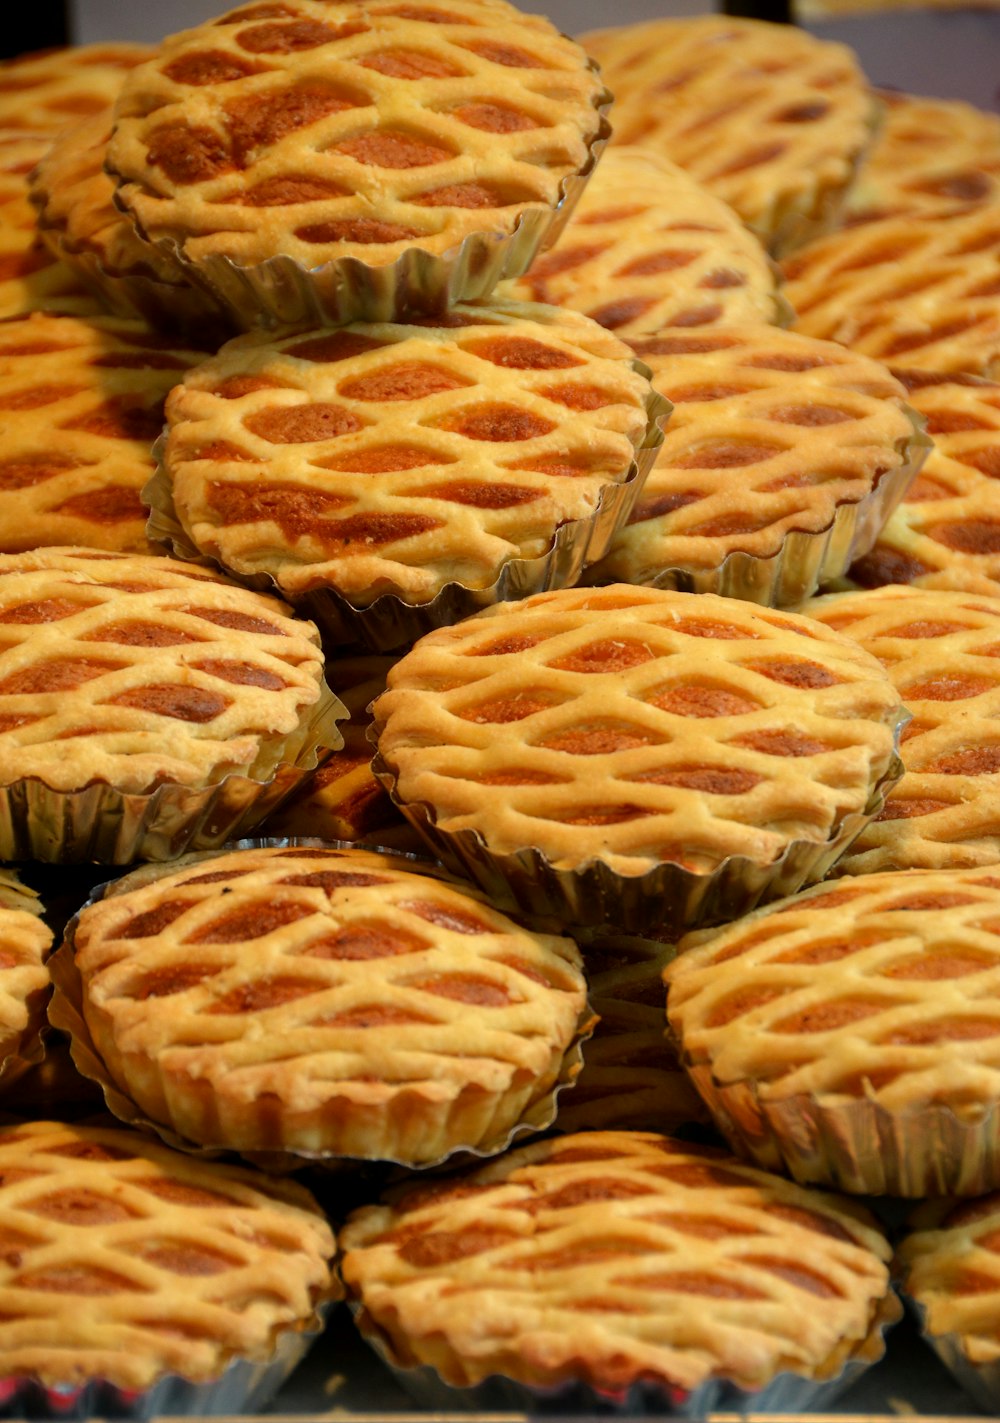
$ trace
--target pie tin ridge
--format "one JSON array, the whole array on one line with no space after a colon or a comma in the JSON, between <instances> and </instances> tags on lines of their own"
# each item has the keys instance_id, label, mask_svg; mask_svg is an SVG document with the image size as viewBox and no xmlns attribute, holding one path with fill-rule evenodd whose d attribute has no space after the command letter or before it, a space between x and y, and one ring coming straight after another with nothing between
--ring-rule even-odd
<instances>
[{"instance_id":1,"label":"pie tin ridge","mask_svg":"<svg viewBox=\"0 0 1000 1423\"><path fill-rule=\"evenodd\" d=\"M154 242L195 285L206 288L238 330L311 324L335 327L361 320L380 322L405 319L409 315L447 312L456 302L483 299L503 280L525 274L537 254L556 242L613 132L608 116L614 97L605 84L589 101L598 123L586 143L587 151L583 164L560 180L558 197L552 206L522 210L510 231L472 232L441 253L431 253L417 245L406 249L393 263L371 267L361 257L343 256L310 268L280 251L256 264L244 265L219 252L195 261L185 255L178 239L165 235ZM107 168L116 187L114 202L134 225L139 241L150 243L137 218L120 203L117 188L122 176ZM586 55L586 68L602 82L599 64Z\"/></svg>"},{"instance_id":2,"label":"pie tin ridge","mask_svg":"<svg viewBox=\"0 0 1000 1423\"><path fill-rule=\"evenodd\" d=\"M852 563L871 550L886 522L915 480L934 443L926 431L926 418L904 402L902 408L914 427L912 434L896 444L903 461L878 479L859 501L838 503L830 523L815 532L792 528L785 533L774 555L758 555L732 548L716 566L693 567L679 564L660 569L650 579L629 579L637 585L691 593L711 593L772 607L792 607L814 595L821 586L845 575ZM594 565L584 573L583 583L595 586L622 580L615 576L603 581L599 565Z\"/></svg>"},{"instance_id":3,"label":"pie tin ridge","mask_svg":"<svg viewBox=\"0 0 1000 1423\"><path fill-rule=\"evenodd\" d=\"M908 1199L942 1195L974 1197L1000 1188L1000 1102L983 1103L983 1111L959 1113L945 1101L906 1109L893 1110L880 1105L875 1094L847 1102L824 1103L823 1096L842 1097L839 1093L796 1094L766 1101L756 1080L745 1079L725 1084L715 1077L708 1063L696 1062L682 1049L682 1062L732 1152L762 1169L790 1176L801 1185L816 1185L854 1195L887 1195Z\"/></svg>"},{"instance_id":4,"label":"pie tin ridge","mask_svg":"<svg viewBox=\"0 0 1000 1423\"><path fill-rule=\"evenodd\" d=\"M430 1364L404 1368L395 1359L391 1343L365 1309L362 1302L348 1294L347 1302L358 1331L392 1373L397 1382L416 1402L445 1416L457 1411L537 1413L539 1403L544 1403L546 1412L557 1412L564 1418L587 1419L599 1414L681 1418L696 1423L715 1414L743 1415L798 1414L824 1410L885 1354L885 1335L902 1317L903 1307L890 1281L885 1295L875 1303L870 1329L832 1378L818 1379L784 1370L758 1390L748 1390L725 1378L709 1378L690 1391L640 1379L620 1395L607 1393L579 1380L544 1390L502 1375L492 1374L478 1384L464 1387L447 1384Z\"/></svg>"},{"instance_id":5,"label":"pie tin ridge","mask_svg":"<svg viewBox=\"0 0 1000 1423\"><path fill-rule=\"evenodd\" d=\"M164 458L166 431L158 439L151 450L157 467L142 491L142 500L150 509L145 533L149 540L170 550L171 556L212 569L247 587L279 597L314 622L333 646L363 643L370 652L389 652L408 645L436 627L452 625L489 606L557 588L575 586L588 564L604 556L617 530L626 523L658 453L673 404L650 385L646 402L647 423L644 438L635 446L628 470L620 481L602 486L591 513L556 526L548 550L533 558L511 556L501 564L494 582L476 589L455 581L444 584L432 600L416 605L391 592L360 608L333 587L315 589L300 595L289 594L269 572L242 573L196 547L182 525L173 502L172 483ZM628 362L636 373L648 379L652 372L639 358Z\"/></svg>"},{"instance_id":6,"label":"pie tin ridge","mask_svg":"<svg viewBox=\"0 0 1000 1423\"><path fill-rule=\"evenodd\" d=\"M872 785L865 807L842 817L825 841L790 840L781 855L764 866L738 854L725 857L709 874L687 870L673 862L662 862L637 875L620 875L596 855L575 868L561 869L553 865L542 851L529 845L509 852L491 851L482 833L474 828L451 832L438 828L433 807L422 801L405 802L397 792L397 774L380 751L377 712L366 732L374 751L371 769L391 798L449 872L472 881L504 912L555 917L577 929L614 925L617 931L633 934L685 933L690 929L724 923L751 912L754 908L822 880L868 823L880 812L889 793L905 772L898 748L902 731L912 715L900 704L893 725L893 749L885 773Z\"/></svg>"},{"instance_id":7,"label":"pie tin ridge","mask_svg":"<svg viewBox=\"0 0 1000 1423\"><path fill-rule=\"evenodd\" d=\"M591 1036L596 1022L588 994L553 1084L540 1096L527 1104L518 1121L507 1131L479 1146L454 1146L435 1160L416 1163L391 1157L354 1157L307 1150L293 1151L272 1145L251 1151L192 1142L169 1125L150 1119L110 1074L92 1038L82 1012L83 984L74 959L75 932L82 911L107 895L127 892L129 878L146 883L178 871L180 860L165 863L140 865L129 874L97 886L67 924L62 942L48 958L53 991L48 1010L49 1023L68 1036L73 1063L79 1074L101 1087L107 1109L123 1124L159 1138L165 1145L200 1159L237 1158L277 1174L309 1168L337 1172L387 1164L418 1172L488 1160L507 1150L517 1138L544 1132L556 1122L559 1095L575 1083L583 1064L583 1045ZM244 837L207 851L191 852L184 861L207 860L243 849L288 848L362 849L378 854L376 847L345 841L327 841L314 837ZM391 850L382 853L413 862L414 872L443 880L449 887L481 893L474 884L457 883L445 867L427 862L408 852ZM508 914L503 906L489 905L498 912Z\"/></svg>"},{"instance_id":8,"label":"pie tin ridge","mask_svg":"<svg viewBox=\"0 0 1000 1423\"><path fill-rule=\"evenodd\" d=\"M924 1303L908 1293L904 1283L898 1286L905 1303L916 1318L923 1340L931 1348L954 1379L975 1401L987 1416L996 1416L1000 1402L1000 1358L986 1363L976 1363L969 1357L964 1336L954 1331L938 1334L931 1333L928 1321L928 1309Z\"/></svg>"},{"instance_id":9,"label":"pie tin ridge","mask_svg":"<svg viewBox=\"0 0 1000 1423\"><path fill-rule=\"evenodd\" d=\"M259 778L236 772L198 788L168 781L150 792L123 792L107 781L94 781L78 790L57 790L36 775L0 786L0 861L34 860L49 863L73 863L90 860L113 865L141 860L170 861L191 848L210 849L253 829L344 741L335 723L347 719L346 709L328 686L324 675L319 679L317 700L297 729L275 742L292 742L295 760L276 759L269 775Z\"/></svg>"}]
</instances>

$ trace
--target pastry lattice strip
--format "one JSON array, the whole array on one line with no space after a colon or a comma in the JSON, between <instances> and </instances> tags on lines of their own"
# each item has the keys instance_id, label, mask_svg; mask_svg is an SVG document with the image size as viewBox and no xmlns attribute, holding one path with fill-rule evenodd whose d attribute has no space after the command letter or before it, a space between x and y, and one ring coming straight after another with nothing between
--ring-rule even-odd
<instances>
[{"instance_id":1,"label":"pastry lattice strip","mask_svg":"<svg viewBox=\"0 0 1000 1423\"><path fill-rule=\"evenodd\" d=\"M125 43L105 43L58 49L25 56L0 65L0 127L40 133L55 134L66 126L92 114L109 110L118 95L125 77L132 68L150 58L154 51L151 47Z\"/></svg>"}]
</instances>

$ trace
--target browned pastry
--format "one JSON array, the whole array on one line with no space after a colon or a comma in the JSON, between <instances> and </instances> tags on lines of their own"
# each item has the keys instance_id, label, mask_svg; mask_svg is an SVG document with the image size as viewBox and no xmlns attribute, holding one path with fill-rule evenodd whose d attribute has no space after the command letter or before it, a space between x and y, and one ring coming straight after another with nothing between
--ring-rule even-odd
<instances>
[{"instance_id":1,"label":"browned pastry","mask_svg":"<svg viewBox=\"0 0 1000 1423\"><path fill-rule=\"evenodd\" d=\"M429 1163L464 1147L495 1153L536 1106L550 1098L587 1013L579 953L571 940L523 930L468 889L416 870L411 861L352 848L269 847L239 850L152 875L143 870L81 913L74 937L85 1021L108 1075L147 1118L192 1142L250 1152L273 1151Z\"/></svg>"},{"instance_id":2,"label":"browned pastry","mask_svg":"<svg viewBox=\"0 0 1000 1423\"><path fill-rule=\"evenodd\" d=\"M559 1137L509 1153L494 1163L436 1185L411 1184L352 1214L342 1232L342 1273L362 1330L399 1368L430 1364L447 1383L463 1387L497 1373L541 1389L580 1380L620 1407L635 1382L658 1385L673 1405L702 1384L721 1378L755 1391L786 1371L818 1381L837 1375L846 1361L868 1349L884 1310L896 1314L886 1269L889 1247L869 1213L832 1195L811 1192L737 1162L727 1155L648 1133L612 1131Z\"/></svg>"},{"instance_id":3,"label":"browned pastry","mask_svg":"<svg viewBox=\"0 0 1000 1423\"><path fill-rule=\"evenodd\" d=\"M27 54L0 64L0 127L21 129L27 132L55 134L64 127L92 114L110 110L129 71L150 58L154 51L148 46L126 43L102 43L46 50Z\"/></svg>"}]
</instances>

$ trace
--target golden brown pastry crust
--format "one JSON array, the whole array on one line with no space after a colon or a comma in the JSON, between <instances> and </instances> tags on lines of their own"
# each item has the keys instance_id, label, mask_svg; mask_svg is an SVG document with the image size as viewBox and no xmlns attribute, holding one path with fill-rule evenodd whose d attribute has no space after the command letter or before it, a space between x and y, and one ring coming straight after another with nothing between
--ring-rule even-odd
<instances>
[{"instance_id":1,"label":"golden brown pastry crust","mask_svg":"<svg viewBox=\"0 0 1000 1423\"><path fill-rule=\"evenodd\" d=\"M166 782L202 788L236 772L263 780L314 743L313 724L339 707L323 682L318 633L312 624L292 619L286 606L193 567L148 555L116 555L88 549L49 549L0 558L0 778L6 787L35 776L54 789L74 792L99 781L140 794Z\"/></svg>"},{"instance_id":2,"label":"golden brown pastry crust","mask_svg":"<svg viewBox=\"0 0 1000 1423\"><path fill-rule=\"evenodd\" d=\"M0 1368L7 1379L34 1375L46 1386L78 1386L102 1378L121 1388L144 1390L171 1372L201 1383L218 1377L234 1359L269 1360L283 1331L317 1327L316 1306L341 1294L331 1270L335 1239L315 1201L301 1185L243 1168L199 1161L125 1130L36 1122L0 1129L0 1163L5 1232L15 1244L0 1261L5 1316L0 1323Z\"/></svg>"},{"instance_id":3,"label":"golden brown pastry crust","mask_svg":"<svg viewBox=\"0 0 1000 1423\"><path fill-rule=\"evenodd\" d=\"M845 46L818 40L801 29L729 16L711 15L684 19L658 20L584 34L581 41L598 62L615 97L614 142L654 147L729 205L771 245L784 246L815 224L828 222L839 205L870 135L874 108L853 52Z\"/></svg>"},{"instance_id":4,"label":"golden brown pastry crust","mask_svg":"<svg viewBox=\"0 0 1000 1423\"><path fill-rule=\"evenodd\" d=\"M179 870L139 878L84 910L73 935L87 1025L110 1076L151 1120L201 1144L245 1151L287 1151L427 1163L463 1147L497 1151L530 1107L551 1092L586 1011L585 984L576 947L570 940L523 930L467 889L415 871L412 862L356 849L300 847L240 851L190 860Z\"/></svg>"},{"instance_id":5,"label":"golden brown pastry crust","mask_svg":"<svg viewBox=\"0 0 1000 1423\"><path fill-rule=\"evenodd\" d=\"M497 1162L446 1183L399 1189L382 1205L365 1207L351 1215L342 1233L342 1273L350 1295L361 1304L360 1325L403 1367L429 1362L449 1384L467 1385L497 1372L541 1388L577 1379L620 1397L639 1378L684 1391L720 1375L746 1388L759 1388L783 1370L825 1378L865 1339L888 1289L888 1245L865 1211L827 1194L811 1193L717 1153L649 1133L608 1131L561 1137L508 1154Z\"/></svg>"},{"instance_id":6,"label":"golden brown pastry crust","mask_svg":"<svg viewBox=\"0 0 1000 1423\"><path fill-rule=\"evenodd\" d=\"M150 58L155 51L149 46L116 42L53 49L24 55L0 64L0 126L19 129L27 132L55 134L66 126L95 113L109 111L129 71Z\"/></svg>"}]
</instances>

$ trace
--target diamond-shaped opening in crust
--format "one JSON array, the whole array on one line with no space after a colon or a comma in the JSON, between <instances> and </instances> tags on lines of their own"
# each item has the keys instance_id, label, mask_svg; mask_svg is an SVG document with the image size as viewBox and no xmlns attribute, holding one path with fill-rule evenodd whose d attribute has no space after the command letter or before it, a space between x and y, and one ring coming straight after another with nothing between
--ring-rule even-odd
<instances>
[{"instance_id":1,"label":"diamond-shaped opening in crust","mask_svg":"<svg viewBox=\"0 0 1000 1423\"><path fill-rule=\"evenodd\" d=\"M382 127L358 133L333 145L333 149L367 167L403 170L430 166L448 161L455 156L454 150L440 141L437 137L415 131Z\"/></svg>"},{"instance_id":2,"label":"diamond-shaped opening in crust","mask_svg":"<svg viewBox=\"0 0 1000 1423\"><path fill-rule=\"evenodd\" d=\"M167 684L152 685L134 688L108 699L102 705L113 705L151 712L157 715L196 724L204 724L214 720L232 705L232 698L200 687L184 687Z\"/></svg>"},{"instance_id":3,"label":"diamond-shaped opening in crust","mask_svg":"<svg viewBox=\"0 0 1000 1423\"><path fill-rule=\"evenodd\" d=\"M432 946L429 940L399 925L374 918L366 920L357 920L311 942L299 952L301 957L340 961L366 961L423 952Z\"/></svg>"},{"instance_id":4,"label":"diamond-shaped opening in crust","mask_svg":"<svg viewBox=\"0 0 1000 1423\"><path fill-rule=\"evenodd\" d=\"M583 360L577 355L549 345L533 337L499 335L458 341L460 349L492 364L511 369L564 369L584 365Z\"/></svg>"},{"instance_id":5,"label":"diamond-shaped opening in crust","mask_svg":"<svg viewBox=\"0 0 1000 1423\"><path fill-rule=\"evenodd\" d=\"M359 416L344 407L331 402L311 402L303 404L269 407L245 416L243 424L250 432L273 444L316 443L359 431L366 424Z\"/></svg>"},{"instance_id":6,"label":"diamond-shaped opening in crust","mask_svg":"<svg viewBox=\"0 0 1000 1423\"><path fill-rule=\"evenodd\" d=\"M402 361L351 377L339 383L338 394L347 399L378 402L410 401L424 399L444 392L468 387L472 382L442 367L423 361Z\"/></svg>"},{"instance_id":7,"label":"diamond-shaped opening in crust","mask_svg":"<svg viewBox=\"0 0 1000 1423\"><path fill-rule=\"evenodd\" d=\"M525 687L520 691L491 698L455 710L455 714L464 720L484 724L503 724L524 720L538 713L561 705L566 698L542 688Z\"/></svg>"},{"instance_id":8,"label":"diamond-shaped opening in crust","mask_svg":"<svg viewBox=\"0 0 1000 1423\"><path fill-rule=\"evenodd\" d=\"M555 422L522 407L495 402L469 406L440 418L422 423L454 432L470 440L494 443L513 443L526 441L549 434L557 427Z\"/></svg>"},{"instance_id":9,"label":"diamond-shaped opening in crust","mask_svg":"<svg viewBox=\"0 0 1000 1423\"><path fill-rule=\"evenodd\" d=\"M607 719L578 724L535 739L533 744L541 748L579 756L606 755L640 746L664 744L669 738L663 733L659 733L627 721Z\"/></svg>"}]
</instances>

